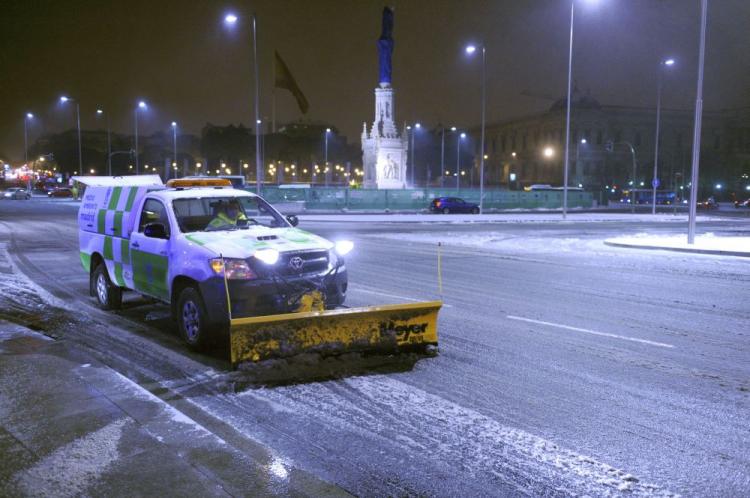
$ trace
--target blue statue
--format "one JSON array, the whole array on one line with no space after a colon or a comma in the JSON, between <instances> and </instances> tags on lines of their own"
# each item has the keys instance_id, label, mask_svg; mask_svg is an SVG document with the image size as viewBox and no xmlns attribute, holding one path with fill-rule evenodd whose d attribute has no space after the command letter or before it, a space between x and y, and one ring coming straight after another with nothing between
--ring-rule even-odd
<instances>
[{"instance_id":1,"label":"blue statue","mask_svg":"<svg viewBox=\"0 0 750 498\"><path fill-rule=\"evenodd\" d=\"M394 41L392 37L394 12L390 7L385 7L383 11L382 20L382 29L381 36L378 40L379 64L379 81L383 87L390 86L392 79L392 64L391 59L394 46Z\"/></svg>"}]
</instances>

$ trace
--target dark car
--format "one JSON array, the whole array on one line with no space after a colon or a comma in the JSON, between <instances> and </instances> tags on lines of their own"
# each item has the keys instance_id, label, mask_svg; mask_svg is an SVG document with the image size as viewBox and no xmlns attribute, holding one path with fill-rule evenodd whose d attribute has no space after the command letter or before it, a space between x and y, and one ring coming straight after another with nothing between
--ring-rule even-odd
<instances>
[{"instance_id":1,"label":"dark car","mask_svg":"<svg viewBox=\"0 0 750 498\"><path fill-rule=\"evenodd\" d=\"M446 214L455 213L464 213L479 214L480 210L477 204L467 202L462 199L454 197L440 197L434 199L429 206L430 212Z\"/></svg>"},{"instance_id":2,"label":"dark car","mask_svg":"<svg viewBox=\"0 0 750 498\"><path fill-rule=\"evenodd\" d=\"M713 197L709 197L707 200L703 201L697 203L697 209L708 210L713 210L718 209L718 204Z\"/></svg>"},{"instance_id":3,"label":"dark car","mask_svg":"<svg viewBox=\"0 0 750 498\"><path fill-rule=\"evenodd\" d=\"M750 208L750 198L747 199L743 201L736 200L734 203L735 208L739 208L743 207L746 208Z\"/></svg>"},{"instance_id":4,"label":"dark car","mask_svg":"<svg viewBox=\"0 0 750 498\"><path fill-rule=\"evenodd\" d=\"M50 197L72 197L72 193L71 189L67 188L57 188L55 189L50 191L46 194Z\"/></svg>"}]
</instances>

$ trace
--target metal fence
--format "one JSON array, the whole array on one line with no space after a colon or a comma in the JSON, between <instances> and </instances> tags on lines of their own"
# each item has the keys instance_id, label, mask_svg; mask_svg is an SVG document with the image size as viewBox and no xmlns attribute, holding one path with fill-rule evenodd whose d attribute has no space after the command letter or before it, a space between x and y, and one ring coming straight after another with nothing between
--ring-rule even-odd
<instances>
[{"instance_id":1,"label":"metal fence","mask_svg":"<svg viewBox=\"0 0 750 498\"><path fill-rule=\"evenodd\" d=\"M338 187L280 188L276 186L264 186L262 190L263 197L273 204L297 204L304 210L399 211L419 211L428 209L431 200L437 197L458 197L469 202L479 203L479 189L407 189L397 190L353 189ZM484 208L495 210L554 208L561 208L563 192L556 190L531 191L485 190ZM590 192L568 191L568 206L572 208L577 207L589 208L594 206L593 197Z\"/></svg>"}]
</instances>

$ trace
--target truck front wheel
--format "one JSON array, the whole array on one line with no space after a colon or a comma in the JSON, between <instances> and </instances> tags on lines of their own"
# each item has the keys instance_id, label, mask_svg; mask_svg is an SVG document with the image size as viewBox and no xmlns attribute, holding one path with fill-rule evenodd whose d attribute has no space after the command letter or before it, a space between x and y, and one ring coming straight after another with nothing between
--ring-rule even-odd
<instances>
[{"instance_id":1,"label":"truck front wheel","mask_svg":"<svg viewBox=\"0 0 750 498\"><path fill-rule=\"evenodd\" d=\"M120 309L122 305L122 289L114 284L113 284L108 275L105 263L101 262L94 270L91 276L91 285L99 307L105 310L113 310Z\"/></svg>"},{"instance_id":2,"label":"truck front wheel","mask_svg":"<svg viewBox=\"0 0 750 498\"><path fill-rule=\"evenodd\" d=\"M179 331L183 339L190 349L198 351L204 348L208 342L208 337L210 334L207 315L203 301L199 291L192 287L187 287L180 292L177 305L177 319Z\"/></svg>"}]
</instances>

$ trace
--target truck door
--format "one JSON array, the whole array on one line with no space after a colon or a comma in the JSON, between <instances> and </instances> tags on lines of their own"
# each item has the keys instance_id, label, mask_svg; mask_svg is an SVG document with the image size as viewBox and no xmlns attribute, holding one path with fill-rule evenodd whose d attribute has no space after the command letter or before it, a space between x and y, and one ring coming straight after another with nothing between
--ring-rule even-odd
<instances>
[{"instance_id":1,"label":"truck door","mask_svg":"<svg viewBox=\"0 0 750 498\"><path fill-rule=\"evenodd\" d=\"M166 206L160 201L155 199L146 199L140 214L137 227L131 234L130 241L130 247L133 275L134 289L141 293L164 300L169 302L168 273L168 248L171 236L169 219ZM155 224L163 225L164 230L163 234L158 234L159 230L153 230ZM146 235L146 228L152 224L150 237Z\"/></svg>"}]
</instances>

